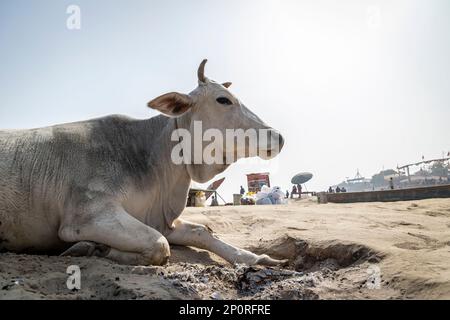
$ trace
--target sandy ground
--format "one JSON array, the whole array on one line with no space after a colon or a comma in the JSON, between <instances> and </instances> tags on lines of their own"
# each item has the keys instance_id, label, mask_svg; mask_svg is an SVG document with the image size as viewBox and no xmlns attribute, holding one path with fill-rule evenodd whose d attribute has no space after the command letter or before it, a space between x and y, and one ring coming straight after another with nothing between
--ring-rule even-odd
<instances>
[{"instance_id":1,"label":"sandy ground","mask_svg":"<svg viewBox=\"0 0 450 320\"><path fill-rule=\"evenodd\" d=\"M0 254L0 299L237 299L450 299L450 199L434 199L418 201L383 203L333 204L319 205L311 198L279 206L252 206L201 208L188 208L183 215L184 219L206 224L221 238L233 244L262 253L267 253L275 257L289 259L290 264L283 268L273 268L234 266L228 264L214 254L190 248L172 247L172 256L169 264L162 267L124 266L99 258L77 258L50 256L34 256L10 254ZM81 290L68 290L66 268L70 265L78 265L81 269Z\"/></svg>"}]
</instances>

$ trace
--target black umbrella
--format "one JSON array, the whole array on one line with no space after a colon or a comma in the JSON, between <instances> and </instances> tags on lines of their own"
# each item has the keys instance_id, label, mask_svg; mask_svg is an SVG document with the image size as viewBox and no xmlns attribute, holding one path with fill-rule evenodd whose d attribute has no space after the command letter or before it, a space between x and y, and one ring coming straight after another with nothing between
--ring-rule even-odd
<instances>
[{"instance_id":1,"label":"black umbrella","mask_svg":"<svg viewBox=\"0 0 450 320\"><path fill-rule=\"evenodd\" d=\"M294 184L303 184L309 181L313 176L313 174L312 173L304 172L302 173L297 174L291 179L291 183Z\"/></svg>"}]
</instances>

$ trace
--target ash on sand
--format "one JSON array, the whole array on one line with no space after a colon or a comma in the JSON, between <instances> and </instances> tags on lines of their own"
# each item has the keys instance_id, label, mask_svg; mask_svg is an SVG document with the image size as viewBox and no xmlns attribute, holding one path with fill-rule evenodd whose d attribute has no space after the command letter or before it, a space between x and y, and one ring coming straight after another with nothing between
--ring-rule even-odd
<instances>
[{"instance_id":1,"label":"ash on sand","mask_svg":"<svg viewBox=\"0 0 450 320\"><path fill-rule=\"evenodd\" d=\"M274 256L291 258L291 264L285 268L259 267L222 264L214 262L210 265L191 262L174 262L162 267L130 266L118 265L108 260L99 258L81 258L46 256L30 256L7 253L1 255L0 266L0 298L5 299L316 299L320 298L317 288L327 279L338 276L334 273L347 264L360 264L371 255L370 250L363 248L347 247L331 248L317 251L305 242L288 237L276 241L268 249L265 244L251 250L258 252L264 248ZM81 290L68 290L66 284L67 279L66 268L71 265L78 265L81 269ZM188 248L174 247L174 256L198 256L200 260L207 252L199 252ZM341 258L335 259L333 253Z\"/></svg>"}]
</instances>

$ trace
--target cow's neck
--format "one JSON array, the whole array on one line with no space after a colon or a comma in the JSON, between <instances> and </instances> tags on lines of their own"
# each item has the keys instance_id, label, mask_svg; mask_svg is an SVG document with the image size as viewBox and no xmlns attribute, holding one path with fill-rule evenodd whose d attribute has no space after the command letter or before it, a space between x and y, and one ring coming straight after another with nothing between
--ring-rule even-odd
<instances>
[{"instance_id":1,"label":"cow's neck","mask_svg":"<svg viewBox=\"0 0 450 320\"><path fill-rule=\"evenodd\" d=\"M127 210L131 214L140 220L164 233L166 233L174 220L180 215L185 207L189 188L191 181L185 165L175 165L171 159L171 154L173 147L179 142L175 141L171 141L172 132L176 129L176 124L175 119L162 116L158 116L141 122L139 130L141 139L139 146L148 157L147 162L148 164L147 173L142 181L134 181L134 186L130 189L131 193L128 201L124 204Z\"/></svg>"},{"instance_id":2,"label":"cow's neck","mask_svg":"<svg viewBox=\"0 0 450 320\"><path fill-rule=\"evenodd\" d=\"M172 141L172 133L177 129L184 129L188 130L191 126L191 116L189 112L178 118L170 118L163 116L159 116L143 121L143 127L138 130L141 140L140 144L148 158L148 167L143 184L135 183L141 188L132 194L139 194L137 202L141 206L138 210L134 210L136 218L157 229L163 233L167 232L175 219L180 215L186 206L188 191L192 180L205 182L226 169L228 165L220 164L216 165L196 164L175 164L171 158L172 150L180 142L177 138Z\"/></svg>"}]
</instances>

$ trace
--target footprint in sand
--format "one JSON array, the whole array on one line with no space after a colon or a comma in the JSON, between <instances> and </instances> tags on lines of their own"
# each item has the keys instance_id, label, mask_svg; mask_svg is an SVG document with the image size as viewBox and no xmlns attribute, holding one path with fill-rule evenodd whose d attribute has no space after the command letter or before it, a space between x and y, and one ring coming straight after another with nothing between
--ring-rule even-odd
<instances>
[{"instance_id":1,"label":"footprint in sand","mask_svg":"<svg viewBox=\"0 0 450 320\"><path fill-rule=\"evenodd\" d=\"M445 244L439 243L439 241L428 236L422 234L418 234L409 232L407 234L410 236L414 237L421 240L421 242L406 242L398 243L394 244L395 247L408 250L432 249L435 249L440 247L445 246Z\"/></svg>"},{"instance_id":2,"label":"footprint in sand","mask_svg":"<svg viewBox=\"0 0 450 320\"><path fill-rule=\"evenodd\" d=\"M418 250L426 248L424 246L420 246L418 243L408 242L403 242L401 243L394 244L394 246L401 249L412 250Z\"/></svg>"},{"instance_id":3,"label":"footprint in sand","mask_svg":"<svg viewBox=\"0 0 450 320\"><path fill-rule=\"evenodd\" d=\"M390 226L392 228L394 228L402 226L414 228L424 230L422 229L426 229L423 225L419 224L412 223L404 221L393 221Z\"/></svg>"}]
</instances>

